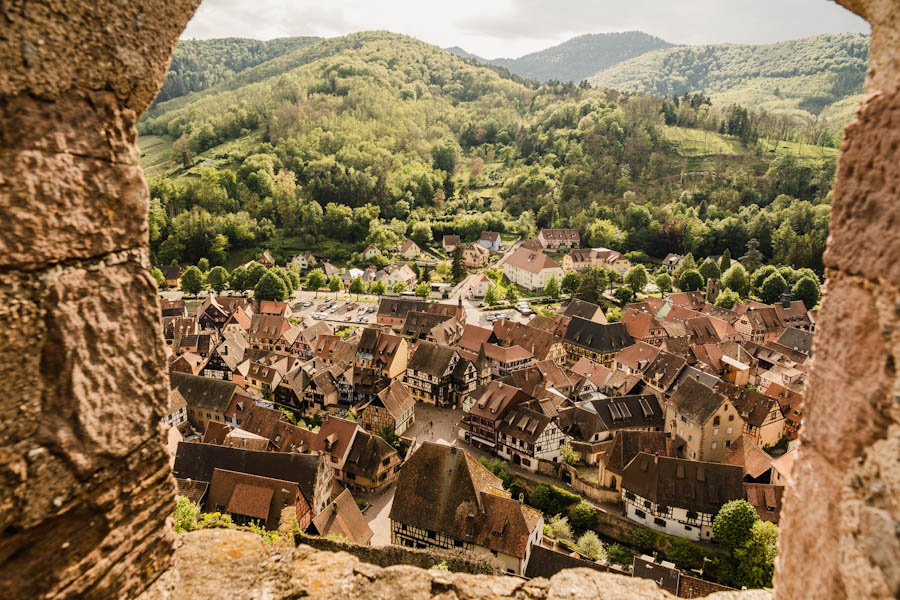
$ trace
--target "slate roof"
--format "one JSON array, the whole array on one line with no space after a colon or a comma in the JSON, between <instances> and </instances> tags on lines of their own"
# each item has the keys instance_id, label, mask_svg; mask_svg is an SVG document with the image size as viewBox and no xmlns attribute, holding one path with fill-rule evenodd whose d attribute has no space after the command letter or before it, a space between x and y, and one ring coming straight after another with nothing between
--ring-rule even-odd
<instances>
[{"instance_id":1,"label":"slate roof","mask_svg":"<svg viewBox=\"0 0 900 600\"><path fill-rule=\"evenodd\" d=\"M609 398L599 398L588 401L603 423L603 430L657 428L662 428L664 424L664 414L655 396L651 395L631 395Z\"/></svg>"},{"instance_id":2,"label":"slate roof","mask_svg":"<svg viewBox=\"0 0 900 600\"><path fill-rule=\"evenodd\" d=\"M808 356L812 356L812 346L814 337L813 334L793 327L788 327L781 335L778 340L778 343L797 352L799 352Z\"/></svg>"},{"instance_id":3,"label":"slate roof","mask_svg":"<svg viewBox=\"0 0 900 600\"><path fill-rule=\"evenodd\" d=\"M634 340L628 333L626 328L620 323L601 324L578 317L573 317L566 331L564 338L566 342L602 354L614 353L633 344Z\"/></svg>"},{"instance_id":4,"label":"slate roof","mask_svg":"<svg viewBox=\"0 0 900 600\"><path fill-rule=\"evenodd\" d=\"M307 501L311 503L314 496L316 472L323 457L311 454L255 451L200 443L189 443L182 442L178 444L173 471L176 477L210 482L216 468L294 482L298 485Z\"/></svg>"},{"instance_id":5,"label":"slate roof","mask_svg":"<svg viewBox=\"0 0 900 600\"><path fill-rule=\"evenodd\" d=\"M659 504L671 507L679 507L691 511L715 515L723 505L729 501L743 498L743 469L738 466L665 457L658 457L641 452L626 467L622 475L622 489Z\"/></svg>"},{"instance_id":6,"label":"slate roof","mask_svg":"<svg viewBox=\"0 0 900 600\"><path fill-rule=\"evenodd\" d=\"M356 503L350 491L345 489L312 520L312 524L319 536L339 535L347 538L350 542L361 545L368 544L374 534Z\"/></svg>"},{"instance_id":7,"label":"slate roof","mask_svg":"<svg viewBox=\"0 0 900 600\"><path fill-rule=\"evenodd\" d=\"M463 450L426 441L407 460L400 471L390 515L391 520L436 532L516 557L525 558L529 536L543 519L538 511L508 497L499 479Z\"/></svg>"}]
</instances>

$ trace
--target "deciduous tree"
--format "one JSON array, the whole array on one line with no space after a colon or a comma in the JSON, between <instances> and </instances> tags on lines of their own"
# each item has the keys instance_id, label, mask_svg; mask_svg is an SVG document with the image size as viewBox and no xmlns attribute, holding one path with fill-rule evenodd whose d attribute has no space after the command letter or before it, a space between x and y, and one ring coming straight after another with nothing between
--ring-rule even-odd
<instances>
[{"instance_id":1,"label":"deciduous tree","mask_svg":"<svg viewBox=\"0 0 900 600\"><path fill-rule=\"evenodd\" d=\"M314 297L317 297L318 291L328 283L327 277L321 269L314 269L307 274L305 290L310 291L315 291Z\"/></svg>"},{"instance_id":2,"label":"deciduous tree","mask_svg":"<svg viewBox=\"0 0 900 600\"><path fill-rule=\"evenodd\" d=\"M202 290L204 283L203 276L200 270L196 266L191 266L183 273L180 279L181 290L186 294L195 296Z\"/></svg>"},{"instance_id":3,"label":"deciduous tree","mask_svg":"<svg viewBox=\"0 0 900 600\"><path fill-rule=\"evenodd\" d=\"M229 279L228 271L223 266L215 266L208 274L206 278L209 287L214 290L217 294L221 294L223 290L227 287Z\"/></svg>"}]
</instances>

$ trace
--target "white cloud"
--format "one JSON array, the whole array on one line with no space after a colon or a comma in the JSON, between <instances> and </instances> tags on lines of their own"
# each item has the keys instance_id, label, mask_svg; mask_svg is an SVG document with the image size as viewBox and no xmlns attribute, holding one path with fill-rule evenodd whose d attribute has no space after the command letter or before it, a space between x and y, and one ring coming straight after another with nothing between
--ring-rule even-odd
<instances>
[{"instance_id":1,"label":"white cloud","mask_svg":"<svg viewBox=\"0 0 900 600\"><path fill-rule=\"evenodd\" d=\"M428 0L263 0L205 0L183 34L185 38L246 37L261 39L306 35L329 37L364 30L382 29L409 35L443 47L457 45L487 58L514 57L551 46L579 34L634 30L641 30L675 43L691 44L728 42L741 43L767 43L829 32L870 31L866 22L828 0L524 0L455 0L451 2Z\"/></svg>"}]
</instances>

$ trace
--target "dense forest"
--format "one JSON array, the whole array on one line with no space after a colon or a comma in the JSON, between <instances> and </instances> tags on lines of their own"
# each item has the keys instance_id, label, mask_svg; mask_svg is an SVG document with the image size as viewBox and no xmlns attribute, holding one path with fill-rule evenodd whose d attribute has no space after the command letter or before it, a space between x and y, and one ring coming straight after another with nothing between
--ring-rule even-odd
<instances>
[{"instance_id":1,"label":"dense forest","mask_svg":"<svg viewBox=\"0 0 900 600\"><path fill-rule=\"evenodd\" d=\"M310 37L297 37L262 41L239 38L226 38L206 40L181 40L176 49L162 89L156 98L156 102L163 102L195 92L203 90L230 79L234 74L287 53L291 51L317 42L320 38Z\"/></svg>"},{"instance_id":2,"label":"dense forest","mask_svg":"<svg viewBox=\"0 0 900 600\"><path fill-rule=\"evenodd\" d=\"M602 71L588 79L593 85L662 96L678 96L699 91L709 95L717 103L736 103L805 117L820 116L846 120L862 92L867 66L870 38L861 34L826 34L804 39L757 46L728 44L700 46L681 46L650 52Z\"/></svg>"},{"instance_id":3,"label":"dense forest","mask_svg":"<svg viewBox=\"0 0 900 600\"><path fill-rule=\"evenodd\" d=\"M304 249L332 261L351 261L369 242L385 248L408 235L424 246L450 232L472 241L484 228L528 237L539 227L575 227L589 244L658 257L670 252L690 252L697 257L728 253L740 258L755 239L763 260L821 272L835 162L833 131L819 136L822 146L800 147L784 142L805 125L785 120L784 135L769 141L761 127L770 116L740 106L716 104L700 93L667 99L566 84L531 84L405 36L376 32L325 40L252 67L204 91L159 104L138 124L151 188L151 248L156 262L209 260L213 264L235 264L265 247L282 260ZM695 133L719 140L713 152L682 141Z\"/></svg>"},{"instance_id":4,"label":"dense forest","mask_svg":"<svg viewBox=\"0 0 900 600\"><path fill-rule=\"evenodd\" d=\"M454 53L483 63L506 68L512 73L521 77L541 82L554 81L578 83L590 76L615 65L654 50L669 48L671 44L659 38L642 32L633 31L617 33L589 34L576 37L559 45L514 59L504 58L489 60L476 56L455 47L448 50Z\"/></svg>"}]
</instances>

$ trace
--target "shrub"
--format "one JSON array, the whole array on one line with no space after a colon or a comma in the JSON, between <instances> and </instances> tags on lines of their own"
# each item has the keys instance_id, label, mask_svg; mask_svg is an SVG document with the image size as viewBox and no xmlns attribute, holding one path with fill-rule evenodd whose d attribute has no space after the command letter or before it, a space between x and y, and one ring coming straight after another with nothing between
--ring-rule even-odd
<instances>
[{"instance_id":1,"label":"shrub","mask_svg":"<svg viewBox=\"0 0 900 600\"><path fill-rule=\"evenodd\" d=\"M643 552L650 552L655 548L656 542L656 536L650 530L643 528L638 528L633 531L631 538L631 545Z\"/></svg>"},{"instance_id":2,"label":"shrub","mask_svg":"<svg viewBox=\"0 0 900 600\"><path fill-rule=\"evenodd\" d=\"M200 509L197 505L184 496L178 496L177 499L176 507L172 514L175 531L180 534L192 531L197 528L197 519Z\"/></svg>"},{"instance_id":3,"label":"shrub","mask_svg":"<svg viewBox=\"0 0 900 600\"><path fill-rule=\"evenodd\" d=\"M628 565L632 563L634 555L629 549L618 544L613 544L606 547L606 553L608 560L621 564Z\"/></svg>"},{"instance_id":4,"label":"shrub","mask_svg":"<svg viewBox=\"0 0 900 600\"><path fill-rule=\"evenodd\" d=\"M550 518L549 523L552 535L552 537L561 540L572 540L574 536L572 529L567 517L558 514Z\"/></svg>"},{"instance_id":5,"label":"shrub","mask_svg":"<svg viewBox=\"0 0 900 600\"><path fill-rule=\"evenodd\" d=\"M539 483L529 495L529 501L530 505L547 515L557 515L565 512L567 507L580 501L580 497L565 491L555 486L550 485L546 483Z\"/></svg>"},{"instance_id":6,"label":"shrub","mask_svg":"<svg viewBox=\"0 0 900 600\"><path fill-rule=\"evenodd\" d=\"M596 515L593 507L585 502L581 502L570 511L570 519L573 526L577 529L583 531L592 529L596 522Z\"/></svg>"}]
</instances>

